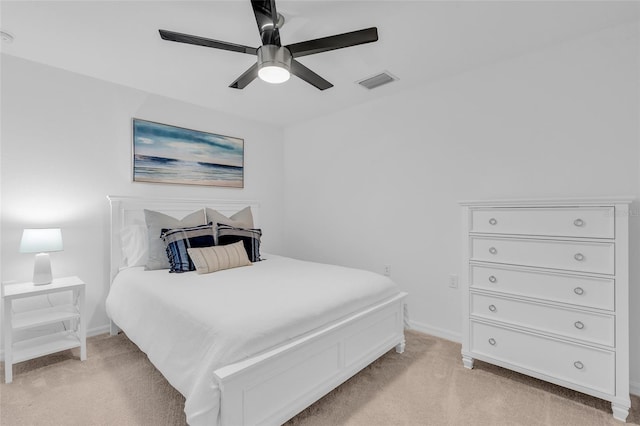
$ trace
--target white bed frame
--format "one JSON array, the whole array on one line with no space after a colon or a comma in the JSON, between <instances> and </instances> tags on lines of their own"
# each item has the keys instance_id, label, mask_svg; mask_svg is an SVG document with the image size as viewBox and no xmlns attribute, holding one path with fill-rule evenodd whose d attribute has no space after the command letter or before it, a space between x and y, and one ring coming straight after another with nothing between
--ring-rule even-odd
<instances>
[{"instance_id":1,"label":"white bed frame","mask_svg":"<svg viewBox=\"0 0 640 426\"><path fill-rule=\"evenodd\" d=\"M407 293L402 293L309 334L254 357L221 368L213 372L218 382L221 392L220 417L222 425L277 425L285 422L332 390L395 346L397 353L402 353L405 347L404 328L404 300ZM252 201L173 199L109 196L111 219L111 261L110 268L111 282L123 264L120 242L120 231L127 225L144 223L143 209L155 210L180 218L200 208L211 207L228 216L249 205L252 209L255 224L259 224L259 203ZM116 335L119 330L116 324L111 323L111 334Z\"/></svg>"}]
</instances>

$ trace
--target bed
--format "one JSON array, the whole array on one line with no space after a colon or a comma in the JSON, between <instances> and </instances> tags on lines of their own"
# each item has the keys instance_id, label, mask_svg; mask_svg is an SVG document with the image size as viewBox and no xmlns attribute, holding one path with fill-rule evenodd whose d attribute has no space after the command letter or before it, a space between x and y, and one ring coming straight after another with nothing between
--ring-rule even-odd
<instances>
[{"instance_id":1,"label":"bed","mask_svg":"<svg viewBox=\"0 0 640 426\"><path fill-rule=\"evenodd\" d=\"M263 253L263 260L249 266L200 275L193 272L172 275L166 270L145 271L143 267L126 267L121 245L123 229L144 223L144 208L180 218L196 210L209 207L228 217L250 205L255 222L259 225L259 203L251 201L192 200L110 196L111 230L111 286L107 301L107 312L111 320L111 335L123 330L177 390L185 396L185 412L190 425L237 425L282 424L394 347L401 354L404 350L404 294L386 277L366 271L309 262Z\"/></svg>"}]
</instances>

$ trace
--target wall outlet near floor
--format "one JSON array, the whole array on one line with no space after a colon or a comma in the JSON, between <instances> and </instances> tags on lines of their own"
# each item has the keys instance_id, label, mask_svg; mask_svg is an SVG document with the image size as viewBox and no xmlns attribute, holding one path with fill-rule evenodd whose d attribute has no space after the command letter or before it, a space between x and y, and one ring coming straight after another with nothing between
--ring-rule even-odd
<instances>
[{"instance_id":1,"label":"wall outlet near floor","mask_svg":"<svg viewBox=\"0 0 640 426\"><path fill-rule=\"evenodd\" d=\"M386 276L390 277L391 275L391 266L389 265L384 265L383 270L383 274Z\"/></svg>"},{"instance_id":2,"label":"wall outlet near floor","mask_svg":"<svg viewBox=\"0 0 640 426\"><path fill-rule=\"evenodd\" d=\"M452 288L458 288L459 285L458 276L457 274L450 274L449 279L449 287Z\"/></svg>"}]
</instances>

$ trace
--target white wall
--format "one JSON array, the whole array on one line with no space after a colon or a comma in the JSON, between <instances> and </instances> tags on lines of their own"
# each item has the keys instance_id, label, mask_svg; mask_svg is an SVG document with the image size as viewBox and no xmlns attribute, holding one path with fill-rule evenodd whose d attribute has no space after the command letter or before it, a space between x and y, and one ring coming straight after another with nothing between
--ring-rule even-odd
<instances>
[{"instance_id":1,"label":"white wall","mask_svg":"<svg viewBox=\"0 0 640 426\"><path fill-rule=\"evenodd\" d=\"M456 340L460 338L462 320L460 291L448 287L449 273L462 274L459 200L503 198L627 195L639 195L639 46L637 25L626 25L453 77L413 90L285 129L285 253L295 257L359 267L381 272L385 264L391 265L391 276L409 295L409 314L414 323L424 330ZM632 376L637 394L640 390L640 272L637 261L640 250L640 216L631 216L632 238L631 344Z\"/></svg>"},{"instance_id":2,"label":"white wall","mask_svg":"<svg viewBox=\"0 0 640 426\"><path fill-rule=\"evenodd\" d=\"M1 142L2 238L2 281L28 281L32 278L33 255L17 253L22 229L30 227L62 227L64 251L51 254L54 276L78 275L86 282L90 330L101 330L108 325L104 304L109 284L108 204L106 195L133 195L258 200L261 205L259 218L264 231L263 243L265 250L280 252L282 247L283 187L282 130L221 113L16 58L2 54ZM131 176L132 117L243 138L245 142L245 189L237 189L176 185L133 183Z\"/></svg>"}]
</instances>

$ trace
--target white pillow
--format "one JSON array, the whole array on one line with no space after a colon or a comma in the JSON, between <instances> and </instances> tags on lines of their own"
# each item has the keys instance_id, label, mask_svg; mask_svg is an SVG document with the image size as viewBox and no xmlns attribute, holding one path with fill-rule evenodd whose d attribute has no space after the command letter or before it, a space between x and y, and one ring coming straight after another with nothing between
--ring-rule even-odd
<instances>
[{"instance_id":1,"label":"white pillow","mask_svg":"<svg viewBox=\"0 0 640 426\"><path fill-rule=\"evenodd\" d=\"M145 225L131 225L122 229L120 233L122 254L123 260L123 265L127 267L140 266L146 265L148 257L148 240L147 229Z\"/></svg>"}]
</instances>

